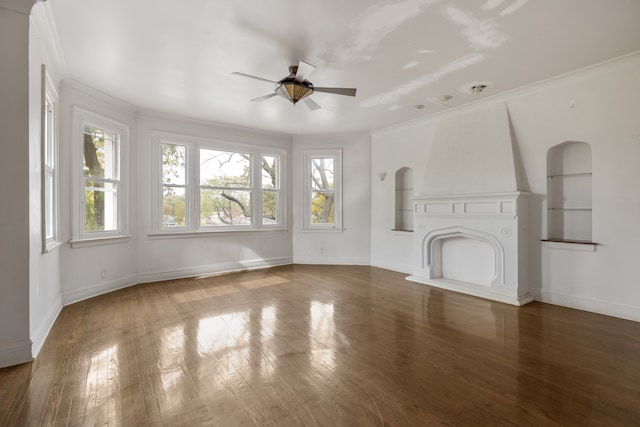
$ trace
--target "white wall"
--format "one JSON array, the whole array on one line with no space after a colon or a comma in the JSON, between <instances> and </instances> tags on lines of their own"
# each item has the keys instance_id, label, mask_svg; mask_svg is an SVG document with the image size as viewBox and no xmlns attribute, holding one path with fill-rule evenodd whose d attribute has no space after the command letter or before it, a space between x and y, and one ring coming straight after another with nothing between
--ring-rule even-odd
<instances>
[{"instance_id":1,"label":"white wall","mask_svg":"<svg viewBox=\"0 0 640 427\"><path fill-rule=\"evenodd\" d=\"M368 265L370 249L371 199L371 144L369 134L352 134L350 135L318 136L294 136L293 141L292 157L293 215L293 251L295 263ZM343 189L343 232L329 231L303 231L303 209L304 203L303 180L303 152L308 149L337 149L342 149Z\"/></svg>"},{"instance_id":2,"label":"white wall","mask_svg":"<svg viewBox=\"0 0 640 427\"><path fill-rule=\"evenodd\" d=\"M3 201L2 216L0 223L0 263L2 298L0 298L0 367L26 362L31 359L31 349L29 319L29 210L30 193L29 178L29 66L28 60L29 32L29 16L30 2L22 2L24 7L18 11L4 8L21 6L15 2L0 1L0 80L0 143L2 147L2 154L0 158L0 197Z\"/></svg>"},{"instance_id":3,"label":"white wall","mask_svg":"<svg viewBox=\"0 0 640 427\"><path fill-rule=\"evenodd\" d=\"M640 192L635 188L640 180L638 162L640 155L640 101L636 94L640 91L640 55L634 55L486 101L485 105L506 103L512 123L516 152L520 156L525 173L525 188L530 188L532 193L529 215L529 288L537 299L549 302L640 321L640 279L635 266L640 254L638 243L640 236ZM593 152L593 240L599 244L594 251L585 251L583 246L560 244L543 244L540 240L546 238L546 159L548 148L566 141L584 141L591 145ZM390 175L401 166L414 167L416 180L421 182L438 122L477 107L473 106L416 122L373 133L373 167L375 171L386 170ZM372 210L372 264L407 272L410 267L405 260L415 258L401 237L390 231L393 223L393 184L385 182L376 184L382 191L373 191Z\"/></svg>"},{"instance_id":4,"label":"white wall","mask_svg":"<svg viewBox=\"0 0 640 427\"><path fill-rule=\"evenodd\" d=\"M56 47L52 43L53 39L47 16L48 3L38 3L32 8L29 38L29 210L29 245L30 249L29 298L30 335L32 343L32 353L35 358L41 348L48 333L62 308L60 274L60 254L59 247L43 254L42 239L42 162L42 64L46 66L48 75L57 90L64 73Z\"/></svg>"},{"instance_id":5,"label":"white wall","mask_svg":"<svg viewBox=\"0 0 640 427\"><path fill-rule=\"evenodd\" d=\"M371 219L372 223L371 234L371 265L406 273L411 275L416 262L413 247L413 232L393 231L395 224L395 172L403 167L413 168L414 188L414 195L422 194L422 185L429 153L434 140L435 128L428 122L415 121L391 130L372 134L372 198ZM387 172L384 181L380 181L377 176L377 172Z\"/></svg>"},{"instance_id":6,"label":"white wall","mask_svg":"<svg viewBox=\"0 0 640 427\"><path fill-rule=\"evenodd\" d=\"M252 268L292 263L291 235L289 231L280 231L230 232L202 235L192 237L160 236L148 236L151 232L151 195L149 190L152 186L151 179L151 132L153 131L239 143L280 148L287 151L287 157L290 158L291 137L285 135L224 126L149 113L144 113L139 119L138 151L140 160L137 164L139 183L137 204L139 225L137 232L139 240L138 257L139 278L142 282ZM288 196L287 216L289 225L291 220L291 200L290 189L286 189Z\"/></svg>"},{"instance_id":7,"label":"white wall","mask_svg":"<svg viewBox=\"0 0 640 427\"><path fill-rule=\"evenodd\" d=\"M60 171L61 237L64 244L60 249L62 300L65 305L106 292L137 283L137 253L136 216L136 161L137 109L75 83L64 81L60 93ZM129 160L128 226L130 238L127 242L81 247L71 247L73 208L79 211L80 206L73 206L72 193L80 185L73 182L73 167L78 167L72 160L73 141L73 106L80 107L126 125L130 131L129 151L123 153ZM101 270L107 271L106 277L102 279Z\"/></svg>"}]
</instances>

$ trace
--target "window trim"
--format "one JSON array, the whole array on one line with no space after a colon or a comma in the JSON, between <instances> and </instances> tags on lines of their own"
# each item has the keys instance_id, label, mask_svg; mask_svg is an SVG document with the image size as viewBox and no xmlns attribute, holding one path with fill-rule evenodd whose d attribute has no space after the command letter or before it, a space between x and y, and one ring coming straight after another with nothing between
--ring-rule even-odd
<instances>
[{"instance_id":1,"label":"window trim","mask_svg":"<svg viewBox=\"0 0 640 427\"><path fill-rule=\"evenodd\" d=\"M303 155L303 202L304 200L303 212L304 218L302 230L306 232L341 232L344 230L343 225L343 207L342 196L343 188L342 149L337 148L335 149L322 149L304 150ZM312 200L311 177L311 158L334 158L334 224L313 224L311 221L311 206Z\"/></svg>"},{"instance_id":2,"label":"window trim","mask_svg":"<svg viewBox=\"0 0 640 427\"><path fill-rule=\"evenodd\" d=\"M190 237L194 235L203 235L226 234L236 232L261 232L286 231L288 227L287 215L286 180L287 150L283 148L250 144L210 138L193 136L162 131L151 131L151 156L152 160L151 175L151 216L149 236L163 236ZM252 224L248 225L206 226L200 225L200 168L198 162L201 148L247 154L251 155L251 208ZM185 227L162 227L162 192L163 182L161 162L162 144L173 144L185 147L186 161L185 186ZM278 179L280 183L278 192L279 196L279 204L277 214L279 220L277 224L263 224L262 214L263 190L261 183L262 163L255 160L263 156L279 157Z\"/></svg>"},{"instance_id":3,"label":"window trim","mask_svg":"<svg viewBox=\"0 0 640 427\"><path fill-rule=\"evenodd\" d=\"M59 234L60 226L59 203L59 139L58 135L59 123L58 94L52 81L46 70L46 65L42 63L41 97L42 101L41 110L41 219L42 253L46 253L52 250L60 244ZM51 237L47 237L47 220L51 216ZM48 178L51 174L52 186L51 184L52 193L48 195ZM47 204L47 194L52 205ZM51 113L51 120L47 119ZM51 205L51 212L47 211ZM46 153L51 153L50 158Z\"/></svg>"},{"instance_id":4,"label":"window trim","mask_svg":"<svg viewBox=\"0 0 640 427\"><path fill-rule=\"evenodd\" d=\"M124 241L128 241L129 189L129 149L130 131L127 125L104 116L77 106L73 106L73 155L74 159L73 164L74 189L72 198L74 209L72 209L73 220L72 247L81 247L94 244L98 245ZM119 174L117 196L117 226L116 230L84 232L84 206L85 202L84 193L85 189L83 172L83 159L84 129L85 125L93 126L119 135L118 147L118 168Z\"/></svg>"}]
</instances>

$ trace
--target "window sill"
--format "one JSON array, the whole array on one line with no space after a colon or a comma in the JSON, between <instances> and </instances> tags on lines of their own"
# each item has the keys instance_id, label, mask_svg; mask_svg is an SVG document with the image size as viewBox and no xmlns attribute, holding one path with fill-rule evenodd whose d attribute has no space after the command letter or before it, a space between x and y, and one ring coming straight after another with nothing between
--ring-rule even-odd
<instances>
[{"instance_id":1,"label":"window sill","mask_svg":"<svg viewBox=\"0 0 640 427\"><path fill-rule=\"evenodd\" d=\"M112 236L71 240L70 243L72 248L79 248L105 245L114 244L127 243L131 237L127 235L119 235L117 236Z\"/></svg>"},{"instance_id":2,"label":"window sill","mask_svg":"<svg viewBox=\"0 0 640 427\"><path fill-rule=\"evenodd\" d=\"M345 229L343 228L303 228L300 230L304 233L343 233Z\"/></svg>"},{"instance_id":3,"label":"window sill","mask_svg":"<svg viewBox=\"0 0 640 427\"><path fill-rule=\"evenodd\" d=\"M269 228L255 229L234 229L218 230L196 231L161 232L154 232L147 235L151 240L168 239L195 238L209 237L217 235L221 236L222 235L226 236L241 235L249 233L255 233L259 234L270 233L281 233L283 234L288 232L288 230L283 228Z\"/></svg>"},{"instance_id":4,"label":"window sill","mask_svg":"<svg viewBox=\"0 0 640 427\"><path fill-rule=\"evenodd\" d=\"M58 247L62 245L62 242L54 241L54 242L46 244L42 251L42 254L46 254L52 251Z\"/></svg>"}]
</instances>

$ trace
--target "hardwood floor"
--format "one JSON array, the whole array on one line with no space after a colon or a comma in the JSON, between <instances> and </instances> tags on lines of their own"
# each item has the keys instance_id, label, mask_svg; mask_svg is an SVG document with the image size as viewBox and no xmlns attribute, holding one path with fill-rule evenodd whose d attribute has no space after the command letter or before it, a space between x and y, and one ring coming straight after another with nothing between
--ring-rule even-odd
<instances>
[{"instance_id":1,"label":"hardwood floor","mask_svg":"<svg viewBox=\"0 0 640 427\"><path fill-rule=\"evenodd\" d=\"M436 289L403 280L405 275L371 267L295 265L251 272L139 285L64 307L36 362L0 370L0 426L100 425L151 426L239 425L276 426L296 425L351 426L381 425L400 426L605 426L640 425L640 324L535 302L520 308Z\"/></svg>"}]
</instances>

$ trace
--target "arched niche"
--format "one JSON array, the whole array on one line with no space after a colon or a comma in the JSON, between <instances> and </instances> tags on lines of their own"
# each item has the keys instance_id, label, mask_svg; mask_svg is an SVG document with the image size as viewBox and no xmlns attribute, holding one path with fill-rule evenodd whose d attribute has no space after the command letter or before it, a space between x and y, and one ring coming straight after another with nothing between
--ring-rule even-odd
<instances>
[{"instance_id":1,"label":"arched niche","mask_svg":"<svg viewBox=\"0 0 640 427\"><path fill-rule=\"evenodd\" d=\"M414 176L413 169L408 167L402 167L395 172L395 221L394 230L401 231L413 231L413 203L411 199L414 195Z\"/></svg>"},{"instance_id":2,"label":"arched niche","mask_svg":"<svg viewBox=\"0 0 640 427\"><path fill-rule=\"evenodd\" d=\"M548 212L547 235L549 240L588 242L592 242L592 154L590 145L586 142L568 141L550 148L547 154L547 208Z\"/></svg>"}]
</instances>

